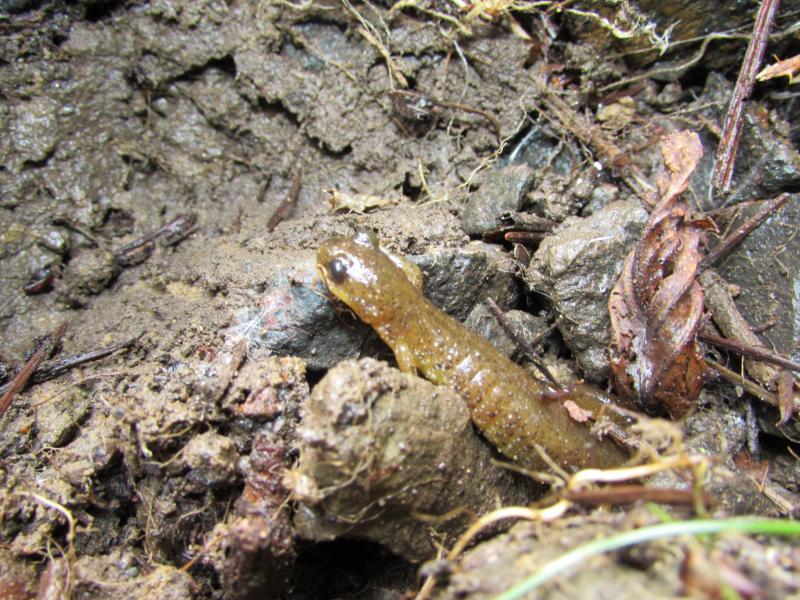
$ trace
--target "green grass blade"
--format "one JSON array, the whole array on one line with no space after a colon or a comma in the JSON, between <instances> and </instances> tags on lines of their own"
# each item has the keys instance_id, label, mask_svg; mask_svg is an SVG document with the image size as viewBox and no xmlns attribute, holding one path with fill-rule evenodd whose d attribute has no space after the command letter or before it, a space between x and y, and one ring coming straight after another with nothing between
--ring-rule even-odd
<instances>
[{"instance_id":1,"label":"green grass blade","mask_svg":"<svg viewBox=\"0 0 800 600\"><path fill-rule=\"evenodd\" d=\"M534 590L550 579L573 567L577 566L593 556L637 544L670 537L731 532L753 534L762 534L780 536L800 536L800 523L781 519L768 519L756 517L735 517L727 519L682 521L659 524L629 531L582 545L546 564L537 572L496 597L495 600L515 600Z\"/></svg>"}]
</instances>

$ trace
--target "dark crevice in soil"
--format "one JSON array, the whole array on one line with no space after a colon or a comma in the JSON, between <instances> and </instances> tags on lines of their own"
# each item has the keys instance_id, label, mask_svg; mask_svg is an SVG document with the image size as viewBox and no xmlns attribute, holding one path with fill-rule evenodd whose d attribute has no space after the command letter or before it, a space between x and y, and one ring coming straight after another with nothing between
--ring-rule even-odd
<instances>
[{"instance_id":1,"label":"dark crevice in soil","mask_svg":"<svg viewBox=\"0 0 800 600\"><path fill-rule=\"evenodd\" d=\"M227 55L223 57L212 59L201 65L194 66L171 81L174 82L191 82L197 79L206 72L215 69L225 73L232 78L237 77L237 70L235 62L231 55Z\"/></svg>"},{"instance_id":2,"label":"dark crevice in soil","mask_svg":"<svg viewBox=\"0 0 800 600\"><path fill-rule=\"evenodd\" d=\"M393 555L378 544L356 540L339 540L305 547L300 550L297 565L296 579L297 583L296 593L303 597L323 599L334 598L373 598L384 597L382 593L403 588L411 589L415 586L416 569L413 565Z\"/></svg>"},{"instance_id":3,"label":"dark crevice in soil","mask_svg":"<svg viewBox=\"0 0 800 600\"><path fill-rule=\"evenodd\" d=\"M315 138L309 136L309 138L318 148L323 155L329 158L339 160L346 157L352 153L352 146L349 144L345 146L342 150L338 151L332 149L325 143Z\"/></svg>"},{"instance_id":4,"label":"dark crevice in soil","mask_svg":"<svg viewBox=\"0 0 800 600\"><path fill-rule=\"evenodd\" d=\"M36 160L25 160L22 164L22 170L33 170L45 167L50 161L53 157L55 153L55 150L50 150L42 159Z\"/></svg>"},{"instance_id":5,"label":"dark crevice in soil","mask_svg":"<svg viewBox=\"0 0 800 600\"><path fill-rule=\"evenodd\" d=\"M261 112L268 116L282 115L285 117L296 127L300 127L300 121L297 115L286 107L281 101L276 101L270 102L259 95L256 107L257 111Z\"/></svg>"},{"instance_id":6,"label":"dark crevice in soil","mask_svg":"<svg viewBox=\"0 0 800 600\"><path fill-rule=\"evenodd\" d=\"M126 4L124 0L108 0L94 3L84 3L85 7L85 11L84 16L87 21L92 22L99 22L111 16L111 15L117 8L122 7Z\"/></svg>"},{"instance_id":7,"label":"dark crevice in soil","mask_svg":"<svg viewBox=\"0 0 800 600\"><path fill-rule=\"evenodd\" d=\"M423 188L419 185L413 184L411 180L412 178L410 173L407 173L403 183L402 189L402 193L413 201L416 202L419 198Z\"/></svg>"}]
</instances>

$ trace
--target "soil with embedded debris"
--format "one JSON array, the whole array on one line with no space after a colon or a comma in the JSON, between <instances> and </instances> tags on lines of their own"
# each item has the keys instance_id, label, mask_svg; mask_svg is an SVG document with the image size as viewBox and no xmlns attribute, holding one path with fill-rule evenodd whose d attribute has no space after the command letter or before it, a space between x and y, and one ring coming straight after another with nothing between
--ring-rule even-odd
<instances>
[{"instance_id":1,"label":"soil with embedded debris","mask_svg":"<svg viewBox=\"0 0 800 600\"><path fill-rule=\"evenodd\" d=\"M609 384L607 298L647 219L648 187L662 167L658 139L677 128L698 130L706 153L686 195L694 208L713 214L721 228L737 222L740 203L800 190L798 103L783 80L760 84L748 108L732 195L716 200L707 188L720 128L754 16L721 12L676 16L648 2L634 3L636 36L615 39L594 13L596 3L573 3L572 12L420 2L402 8L370 3L167 0L140 2L0 0L0 384L5 392L41 338L67 324L66 334L43 365L55 375L15 394L0 421L0 598L403 598L417 591L421 575L436 575L440 597L491 597L576 544L655 521L660 513L635 503L582 506L552 525L489 527L484 541L455 562L437 561L476 518L501 505L525 505L541 497L559 474L532 481L517 472L473 429L457 394L395 369L392 353L373 332L328 295L316 276L315 249L326 238L372 228L390 251L406 255L423 270L425 296L518 359L526 357L484 303L491 297L559 381ZM683 423L654 425L646 436L668 438L664 448L713 457L702 476L712 515L795 516L799 503L796 419L776 427L779 411L730 384L710 380L694 412ZM655 543L593 562L578 576L547 588L542 597L589 598L709 594L731 585L745 597L779 597L800 592L800 556L795 542L731 536L713 548L688 540ZM719 268L742 291L743 311L776 351L800 359L797 195ZM797 3L785 2L767 55L797 55ZM684 38L712 29L742 32L672 48L661 58L654 43L676 18ZM693 486L689 472L659 473L647 485L680 490ZM66 369L56 361L100 349L104 357ZM675 518L692 517L693 509L669 508ZM700 580L702 570L735 575ZM739 370L736 355L715 356ZM590 137L577 124L582 118L594 128Z\"/></svg>"}]
</instances>

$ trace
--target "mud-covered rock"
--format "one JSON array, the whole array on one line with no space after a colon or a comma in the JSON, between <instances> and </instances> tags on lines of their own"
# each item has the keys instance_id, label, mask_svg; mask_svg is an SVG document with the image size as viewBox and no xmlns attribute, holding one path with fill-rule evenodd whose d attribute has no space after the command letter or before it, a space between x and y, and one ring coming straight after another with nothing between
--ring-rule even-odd
<instances>
[{"instance_id":1,"label":"mud-covered rock","mask_svg":"<svg viewBox=\"0 0 800 600\"><path fill-rule=\"evenodd\" d=\"M299 420L300 407L308 397L309 387L306 378L306 363L296 357L257 357L246 361L224 395L224 405L236 414L256 423L269 422L271 431L280 434L284 440L289 441L293 439L294 428Z\"/></svg>"},{"instance_id":2,"label":"mud-covered rock","mask_svg":"<svg viewBox=\"0 0 800 600\"><path fill-rule=\"evenodd\" d=\"M639 202L633 200L612 203L585 219L569 219L556 234L545 239L535 254L526 274L526 279L532 289L542 293L552 301L554 309L560 317L559 328L567 345L590 380L601 380L607 375L609 366L607 348L609 342L610 322L607 305L610 292L616 282L629 247L638 240L648 215Z\"/></svg>"},{"instance_id":3,"label":"mud-covered rock","mask_svg":"<svg viewBox=\"0 0 800 600\"><path fill-rule=\"evenodd\" d=\"M508 532L478 545L458 559L447 586L433 597L439 600L465 598L487 600L495 597L538 571L542 565L557 558L573 548L600 538L608 537L625 529L640 525L633 518L628 522L624 514L597 516L593 523L585 523L578 527L570 527L568 519L549 525L525 522L514 525ZM598 600L612 596L629 600L644 597L666 598L680 595L679 582L659 572L679 568L679 557L662 552L658 555L662 562L660 570L643 569L625 562L598 558L589 560L555 580L574 590L581 590L580 597ZM535 598L550 599L569 597L557 583L536 591Z\"/></svg>"},{"instance_id":4,"label":"mud-covered rock","mask_svg":"<svg viewBox=\"0 0 800 600\"><path fill-rule=\"evenodd\" d=\"M785 515L787 507L796 506L800 500L800 496L773 479L771 473L763 471L765 463L756 462L750 452L748 436L754 431L756 423L748 423L745 410L745 402L734 400L721 400L706 391L700 395L700 408L685 420L684 427L683 450L693 456L710 456L703 480L703 491L711 501L711 509L722 515L750 515L754 514L777 517ZM649 487L690 491L693 483L687 480L680 472L670 470L653 475L647 482Z\"/></svg>"},{"instance_id":5,"label":"mud-covered rock","mask_svg":"<svg viewBox=\"0 0 800 600\"><path fill-rule=\"evenodd\" d=\"M87 304L90 296L98 294L111 284L119 272L119 268L113 253L103 250L83 250L69 262L64 272L58 293L61 300L70 307L81 307Z\"/></svg>"},{"instance_id":6,"label":"mud-covered rock","mask_svg":"<svg viewBox=\"0 0 800 600\"><path fill-rule=\"evenodd\" d=\"M541 217L559 222L572 215L591 201L593 192L598 188L599 173L592 165L580 165L581 150L578 144L553 137L547 129L534 124L530 130L516 145L507 158L510 164L523 164L533 169L535 183L526 194L521 204L527 210Z\"/></svg>"},{"instance_id":7,"label":"mud-covered rock","mask_svg":"<svg viewBox=\"0 0 800 600\"><path fill-rule=\"evenodd\" d=\"M487 231L498 227L500 215L509 212L516 212L521 209L525 199L525 195L533 182L534 170L525 164L501 167L491 172L478 190L469 197L467 204L463 209L461 215L461 221L464 231L471 235L481 235Z\"/></svg>"},{"instance_id":8,"label":"mud-covered rock","mask_svg":"<svg viewBox=\"0 0 800 600\"><path fill-rule=\"evenodd\" d=\"M73 562L67 563L67 559L58 559L51 564L40 579L39 597L48 598L75 597L89 597L99 600L110 600L123 597L133 600L149 600L153 598L168 598L176 600L189 600L196 597L197 587L190 574L183 570L167 565L157 565L150 569L143 569L144 557L135 555L133 552L116 550L110 554L103 556L82 556Z\"/></svg>"},{"instance_id":9,"label":"mud-covered rock","mask_svg":"<svg viewBox=\"0 0 800 600\"><path fill-rule=\"evenodd\" d=\"M423 271L423 294L440 309L460 320L464 319L476 304L492 298L504 309L514 306L519 298L519 289L513 273L513 259L498 246L477 242L472 242L462 248L452 249L435 249L424 255L407 257Z\"/></svg>"},{"instance_id":10,"label":"mud-covered rock","mask_svg":"<svg viewBox=\"0 0 800 600\"><path fill-rule=\"evenodd\" d=\"M277 355L301 357L311 369L327 368L342 360L355 357L368 344L375 345L375 339L367 328L360 326L343 314L342 309L334 307L324 287L317 279L314 254L309 254L283 277L274 277L274 284L266 290L255 307L248 307L236 315L237 322L228 334L233 339L244 337L256 348L263 348Z\"/></svg>"},{"instance_id":11,"label":"mud-covered rock","mask_svg":"<svg viewBox=\"0 0 800 600\"><path fill-rule=\"evenodd\" d=\"M741 290L736 299L737 306L748 321L755 327L770 324L769 328L761 334L774 350L787 355L800 362L800 298L800 235L792 234L800 222L800 195L794 194L784 206L753 231L720 262L716 269L730 283L735 285ZM743 208L740 216L730 227L737 227L756 212L760 206L752 205Z\"/></svg>"},{"instance_id":12,"label":"mud-covered rock","mask_svg":"<svg viewBox=\"0 0 800 600\"><path fill-rule=\"evenodd\" d=\"M525 497L508 473L491 463L492 450L474 434L465 403L455 394L368 358L356 362L348 361L334 368L316 385L306 406L300 436L300 461L285 481L299 505L294 523L303 537L320 541L341 536L370 539L413 562L422 560L435 554L432 533L439 542L453 539L473 517L493 508L498 497L502 503L518 503Z\"/></svg>"},{"instance_id":13,"label":"mud-covered rock","mask_svg":"<svg viewBox=\"0 0 800 600\"><path fill-rule=\"evenodd\" d=\"M31 399L38 405L34 415L38 442L44 447L62 447L69 443L76 433L81 422L86 416L89 409L89 401L84 391L77 388L71 388L64 392L55 392L57 388L52 385L45 385L36 389Z\"/></svg>"},{"instance_id":14,"label":"mud-covered rock","mask_svg":"<svg viewBox=\"0 0 800 600\"><path fill-rule=\"evenodd\" d=\"M47 97L38 97L31 100L24 105L19 105L11 121L9 131L10 136L9 140L10 146L8 154L0 157L1 160L21 163L42 161L54 152L59 137L58 120L58 112L60 107L54 99Z\"/></svg>"}]
</instances>

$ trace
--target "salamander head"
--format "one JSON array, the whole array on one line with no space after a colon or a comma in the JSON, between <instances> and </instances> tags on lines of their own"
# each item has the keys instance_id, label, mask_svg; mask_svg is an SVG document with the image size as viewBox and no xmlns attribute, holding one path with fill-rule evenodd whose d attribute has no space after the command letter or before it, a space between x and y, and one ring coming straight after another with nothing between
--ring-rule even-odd
<instances>
[{"instance_id":1,"label":"salamander head","mask_svg":"<svg viewBox=\"0 0 800 600\"><path fill-rule=\"evenodd\" d=\"M341 237L329 239L320 245L317 255L317 270L320 277L330 291L351 308L363 319L375 318L395 304L399 293L411 283L415 287L421 287L421 273L417 267L405 259L388 255L380 248L376 235L372 232L359 232L351 238Z\"/></svg>"}]
</instances>

